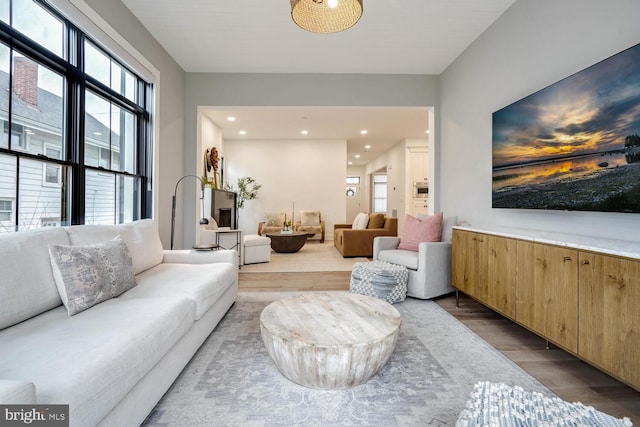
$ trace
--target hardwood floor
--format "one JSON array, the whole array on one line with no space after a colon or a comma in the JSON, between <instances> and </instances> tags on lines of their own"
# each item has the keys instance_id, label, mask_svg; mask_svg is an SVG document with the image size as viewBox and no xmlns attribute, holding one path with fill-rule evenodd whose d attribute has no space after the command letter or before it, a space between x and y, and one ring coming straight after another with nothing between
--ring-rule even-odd
<instances>
[{"instance_id":1,"label":"hardwood floor","mask_svg":"<svg viewBox=\"0 0 640 427\"><path fill-rule=\"evenodd\" d=\"M616 417L629 417L636 425L640 423L640 393L566 352L553 346L547 349L545 340L535 334L485 307L471 298L461 294L459 309L455 305L455 296L450 295L434 301L476 333L563 399L570 402L581 402Z\"/></svg>"},{"instance_id":2,"label":"hardwood floor","mask_svg":"<svg viewBox=\"0 0 640 427\"><path fill-rule=\"evenodd\" d=\"M616 417L629 417L635 425L640 425L640 393L560 349L552 347L547 349L545 340L485 307L471 298L461 295L459 308L455 307L455 297L453 294L434 300L443 308L563 399L572 402L578 401ZM274 273L251 273L240 271L239 291L293 291L348 290L349 286L350 272Z\"/></svg>"},{"instance_id":3,"label":"hardwood floor","mask_svg":"<svg viewBox=\"0 0 640 427\"><path fill-rule=\"evenodd\" d=\"M351 271L335 272L291 272L287 273L247 272L239 272L239 291L319 291L348 290Z\"/></svg>"}]
</instances>

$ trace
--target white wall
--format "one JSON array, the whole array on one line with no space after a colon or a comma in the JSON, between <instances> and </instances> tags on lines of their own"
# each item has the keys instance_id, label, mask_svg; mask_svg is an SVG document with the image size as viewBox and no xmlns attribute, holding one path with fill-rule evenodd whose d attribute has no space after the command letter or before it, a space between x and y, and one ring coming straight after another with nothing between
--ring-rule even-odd
<instances>
[{"instance_id":1,"label":"white wall","mask_svg":"<svg viewBox=\"0 0 640 427\"><path fill-rule=\"evenodd\" d=\"M237 179L246 176L253 177L261 186L258 199L247 201L239 216L239 227L247 234L256 234L258 223L264 219L264 212L285 210L289 221L293 208L296 222L300 219L299 210L320 210L325 224L325 240L332 240L333 223L344 223L346 209L345 188L346 166L346 140L325 140L243 141L224 141L225 161L225 179L237 189Z\"/></svg>"},{"instance_id":2,"label":"white wall","mask_svg":"<svg viewBox=\"0 0 640 427\"><path fill-rule=\"evenodd\" d=\"M640 214L601 213L491 209L492 147L491 115L496 110L640 42L640 2L636 0L519 0L495 23L472 44L441 76L441 111L437 117L440 152L437 159L440 188L438 202L442 210L474 225L502 225L640 241Z\"/></svg>"}]
</instances>

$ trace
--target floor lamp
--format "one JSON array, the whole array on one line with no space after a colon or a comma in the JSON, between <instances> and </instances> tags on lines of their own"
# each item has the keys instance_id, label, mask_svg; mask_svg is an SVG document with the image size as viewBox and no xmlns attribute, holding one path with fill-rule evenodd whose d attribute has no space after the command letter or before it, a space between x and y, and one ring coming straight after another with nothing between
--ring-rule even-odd
<instances>
[{"instance_id":1,"label":"floor lamp","mask_svg":"<svg viewBox=\"0 0 640 427\"><path fill-rule=\"evenodd\" d=\"M201 194L200 201L201 199L202 216L200 220L200 225L205 225L209 223L204 214L204 183L200 177L193 175L185 175L178 180L175 186L174 193L172 197L172 209L171 226L171 230L170 249L173 250L174 242L175 225L176 203L176 199L178 187L181 181L185 179L190 177L195 178L200 182L201 186Z\"/></svg>"}]
</instances>

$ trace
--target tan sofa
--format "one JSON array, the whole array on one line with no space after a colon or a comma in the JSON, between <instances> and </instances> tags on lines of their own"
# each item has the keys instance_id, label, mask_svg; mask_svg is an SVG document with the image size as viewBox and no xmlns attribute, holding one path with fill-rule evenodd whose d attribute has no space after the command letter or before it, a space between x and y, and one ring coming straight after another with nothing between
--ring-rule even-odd
<instances>
[{"instance_id":1,"label":"tan sofa","mask_svg":"<svg viewBox=\"0 0 640 427\"><path fill-rule=\"evenodd\" d=\"M384 224L381 228L352 229L352 224L334 224L334 244L343 257L373 257L373 241L376 236L397 236L398 225L397 218L389 217L385 217Z\"/></svg>"}]
</instances>

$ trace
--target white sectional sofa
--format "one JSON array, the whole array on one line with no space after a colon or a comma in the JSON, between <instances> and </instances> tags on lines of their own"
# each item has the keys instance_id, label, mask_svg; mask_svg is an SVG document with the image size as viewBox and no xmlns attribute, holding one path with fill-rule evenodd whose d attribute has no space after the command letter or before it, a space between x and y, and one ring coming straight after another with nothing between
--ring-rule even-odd
<instances>
[{"instance_id":1,"label":"white sectional sofa","mask_svg":"<svg viewBox=\"0 0 640 427\"><path fill-rule=\"evenodd\" d=\"M238 287L238 256L236 251L163 251L156 225L151 219L113 226L89 225L35 230L0 235L0 404L70 404L70 426L134 426L140 424L173 382L183 368L235 301ZM50 245L82 251L90 245L111 241L117 236L123 240L130 256L135 286L116 297L109 298L71 316L61 298L59 264L51 262ZM110 270L111 258L97 264Z\"/></svg>"}]
</instances>

